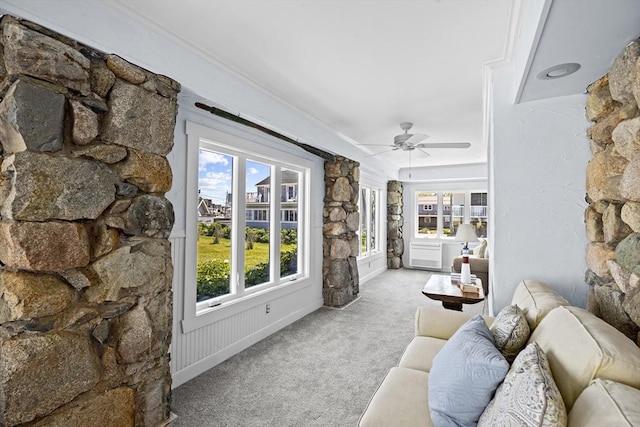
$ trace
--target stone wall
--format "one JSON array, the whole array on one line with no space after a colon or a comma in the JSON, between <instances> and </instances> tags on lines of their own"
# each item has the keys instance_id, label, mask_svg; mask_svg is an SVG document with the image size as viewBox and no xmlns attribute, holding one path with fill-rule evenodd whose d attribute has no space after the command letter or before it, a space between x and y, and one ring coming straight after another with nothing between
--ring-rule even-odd
<instances>
[{"instance_id":1,"label":"stone wall","mask_svg":"<svg viewBox=\"0 0 640 427\"><path fill-rule=\"evenodd\" d=\"M334 160L325 162L325 194L323 216L323 289L324 305L332 307L340 307L346 305L357 297L359 292L359 278L356 258L359 251L359 245L357 233L359 222L358 204L359 190L359 163L337 156Z\"/></svg>"},{"instance_id":2,"label":"stone wall","mask_svg":"<svg viewBox=\"0 0 640 427\"><path fill-rule=\"evenodd\" d=\"M402 194L403 188L402 183L396 180L387 182L387 265L389 269L398 269L403 267L402 260L402 256L404 252L403 229L403 198Z\"/></svg>"},{"instance_id":3,"label":"stone wall","mask_svg":"<svg viewBox=\"0 0 640 427\"><path fill-rule=\"evenodd\" d=\"M586 108L586 117L594 123L588 130L593 156L587 167L587 200L589 205L585 213L586 232L589 243L586 256L588 269L586 279L589 285L588 304L590 310L614 326L640 345L640 225L640 110L640 38L624 49L614 62L608 74L589 86Z\"/></svg>"},{"instance_id":4,"label":"stone wall","mask_svg":"<svg viewBox=\"0 0 640 427\"><path fill-rule=\"evenodd\" d=\"M171 188L172 175L166 156L172 147L179 85L171 79L148 72L114 55L107 55L29 22L6 16L1 20L0 82L0 165L0 425L5 426L156 426L168 420L171 382L168 350L171 339L172 297L172 268L168 238L173 222L173 208L163 194Z\"/></svg>"}]
</instances>

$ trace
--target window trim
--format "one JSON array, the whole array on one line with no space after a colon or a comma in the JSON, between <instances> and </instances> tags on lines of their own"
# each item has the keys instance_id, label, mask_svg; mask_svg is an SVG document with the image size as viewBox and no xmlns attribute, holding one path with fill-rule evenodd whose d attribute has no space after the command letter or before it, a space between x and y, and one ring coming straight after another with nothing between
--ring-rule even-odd
<instances>
[{"instance_id":1,"label":"window trim","mask_svg":"<svg viewBox=\"0 0 640 427\"><path fill-rule=\"evenodd\" d=\"M264 303L296 291L311 284L310 271L311 202L310 191L310 179L313 162L309 159L282 151L263 142L267 141L272 144L271 139L248 132L233 129L231 133L198 124L187 120L186 124L187 144L185 211L185 254L181 327L183 334L246 310L246 301L251 300L252 305ZM197 202L199 151L201 140L207 141L228 154L239 153L254 160L260 160L277 164L285 168L301 172L297 197L298 209L298 272L295 276L279 277L279 263L272 263L272 268L274 281L267 286L257 285L245 290L241 296L226 300L220 300L221 304L197 310L196 297L196 277L197 247L193 242L197 235ZM244 204L235 202L232 206L232 215L240 221L244 222ZM275 209L280 209L279 197L275 197L276 203L271 204L271 217L276 219L274 225L281 215L274 215ZM240 183L238 191L244 191L245 183L235 177L235 182ZM271 256L272 261L278 248L275 243L271 248ZM233 173L239 173L245 162L238 162L240 167L234 168ZM240 257L244 257L244 251L233 249ZM274 238L280 243L279 232ZM232 272L238 271L232 264ZM280 184L279 176L276 183ZM237 215L243 213L242 218ZM243 210L238 211L241 205Z\"/></svg>"},{"instance_id":2,"label":"window trim","mask_svg":"<svg viewBox=\"0 0 640 427\"><path fill-rule=\"evenodd\" d=\"M359 226L357 231L359 254L357 258L359 260L377 255L381 252L380 246L381 206L381 189L373 185L360 185L360 196L358 200L359 216ZM365 221L367 236L366 251L362 252L362 219L363 215L362 208L362 191L365 191L367 202L368 212L366 212ZM371 195L374 191L376 195L375 198L375 228L374 233L371 233L370 227L371 223ZM374 237L375 247L371 249L370 244L372 235Z\"/></svg>"}]
</instances>

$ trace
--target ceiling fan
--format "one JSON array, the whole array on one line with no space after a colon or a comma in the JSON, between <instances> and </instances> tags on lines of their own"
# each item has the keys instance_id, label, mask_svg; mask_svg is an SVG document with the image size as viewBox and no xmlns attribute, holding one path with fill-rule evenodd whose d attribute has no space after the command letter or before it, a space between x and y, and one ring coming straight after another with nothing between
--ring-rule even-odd
<instances>
[{"instance_id":1,"label":"ceiling fan","mask_svg":"<svg viewBox=\"0 0 640 427\"><path fill-rule=\"evenodd\" d=\"M413 151L417 149L424 154L428 156L431 155L422 148L430 149L443 148L453 148L457 149L462 148L468 148L472 145L468 142L457 142L431 143L421 142L430 137L429 135L418 133L408 133L414 124L410 122L402 122L399 127L405 132L395 136L392 145L386 144L363 144L361 145L378 146L384 146L391 147L389 151L394 151L398 150L407 151ZM384 153L384 152L374 154L374 156Z\"/></svg>"}]
</instances>

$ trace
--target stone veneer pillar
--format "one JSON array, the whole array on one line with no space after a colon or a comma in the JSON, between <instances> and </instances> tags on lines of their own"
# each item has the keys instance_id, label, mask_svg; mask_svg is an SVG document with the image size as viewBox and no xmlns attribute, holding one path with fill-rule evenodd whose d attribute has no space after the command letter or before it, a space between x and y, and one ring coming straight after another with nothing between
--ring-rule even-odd
<instances>
[{"instance_id":1,"label":"stone veneer pillar","mask_svg":"<svg viewBox=\"0 0 640 427\"><path fill-rule=\"evenodd\" d=\"M168 238L174 219L172 206L163 195L171 188L172 176L166 155L172 149L179 84L166 77L153 74L112 55L107 55L30 22L6 16L1 20L0 84L0 162L0 426L28 425L33 426L159 426L169 418L171 381L168 350L171 339L172 297L172 268Z\"/></svg>"},{"instance_id":2,"label":"stone veneer pillar","mask_svg":"<svg viewBox=\"0 0 640 427\"><path fill-rule=\"evenodd\" d=\"M334 160L325 162L325 194L323 216L323 288L324 305L332 307L342 307L356 298L359 292L359 278L356 258L359 250L357 231L359 224L358 202L359 192L359 163L337 155Z\"/></svg>"},{"instance_id":3,"label":"stone veneer pillar","mask_svg":"<svg viewBox=\"0 0 640 427\"><path fill-rule=\"evenodd\" d=\"M640 38L626 47L614 62L609 73L589 86L586 107L586 117L595 123L588 130L593 156L588 165L586 182L588 207L585 213L586 232L589 242L586 255L588 268L586 278L589 285L588 308L640 345L640 115Z\"/></svg>"},{"instance_id":4,"label":"stone veneer pillar","mask_svg":"<svg viewBox=\"0 0 640 427\"><path fill-rule=\"evenodd\" d=\"M403 267L402 256L404 252L403 229L403 187L400 181L395 180L387 182L387 265L389 269L398 269Z\"/></svg>"}]
</instances>

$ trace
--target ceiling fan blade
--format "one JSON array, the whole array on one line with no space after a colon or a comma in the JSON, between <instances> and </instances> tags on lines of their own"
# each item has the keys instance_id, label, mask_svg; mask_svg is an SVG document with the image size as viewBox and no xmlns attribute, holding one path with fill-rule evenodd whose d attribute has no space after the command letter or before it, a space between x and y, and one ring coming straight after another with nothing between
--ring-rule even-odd
<instances>
[{"instance_id":1,"label":"ceiling fan blade","mask_svg":"<svg viewBox=\"0 0 640 427\"><path fill-rule=\"evenodd\" d=\"M414 145L430 137L429 136L429 135L417 133L416 134L412 134L405 142L405 143L414 144Z\"/></svg>"},{"instance_id":2,"label":"ceiling fan blade","mask_svg":"<svg viewBox=\"0 0 640 427\"><path fill-rule=\"evenodd\" d=\"M429 148L427 149L436 148L453 148L455 149L468 148L472 145L468 142L450 142L448 143L424 143L416 144L416 147L423 148Z\"/></svg>"},{"instance_id":3,"label":"ceiling fan blade","mask_svg":"<svg viewBox=\"0 0 640 427\"><path fill-rule=\"evenodd\" d=\"M364 157L374 157L383 154L391 152L396 150L396 148L392 148L392 149L381 151L377 153L375 153Z\"/></svg>"},{"instance_id":4,"label":"ceiling fan blade","mask_svg":"<svg viewBox=\"0 0 640 427\"><path fill-rule=\"evenodd\" d=\"M391 144L359 144L357 145L366 146L379 146L392 147L395 145Z\"/></svg>"},{"instance_id":5,"label":"ceiling fan blade","mask_svg":"<svg viewBox=\"0 0 640 427\"><path fill-rule=\"evenodd\" d=\"M427 157L430 157L430 153L427 152L420 148L418 148L418 150L419 152Z\"/></svg>"}]
</instances>

